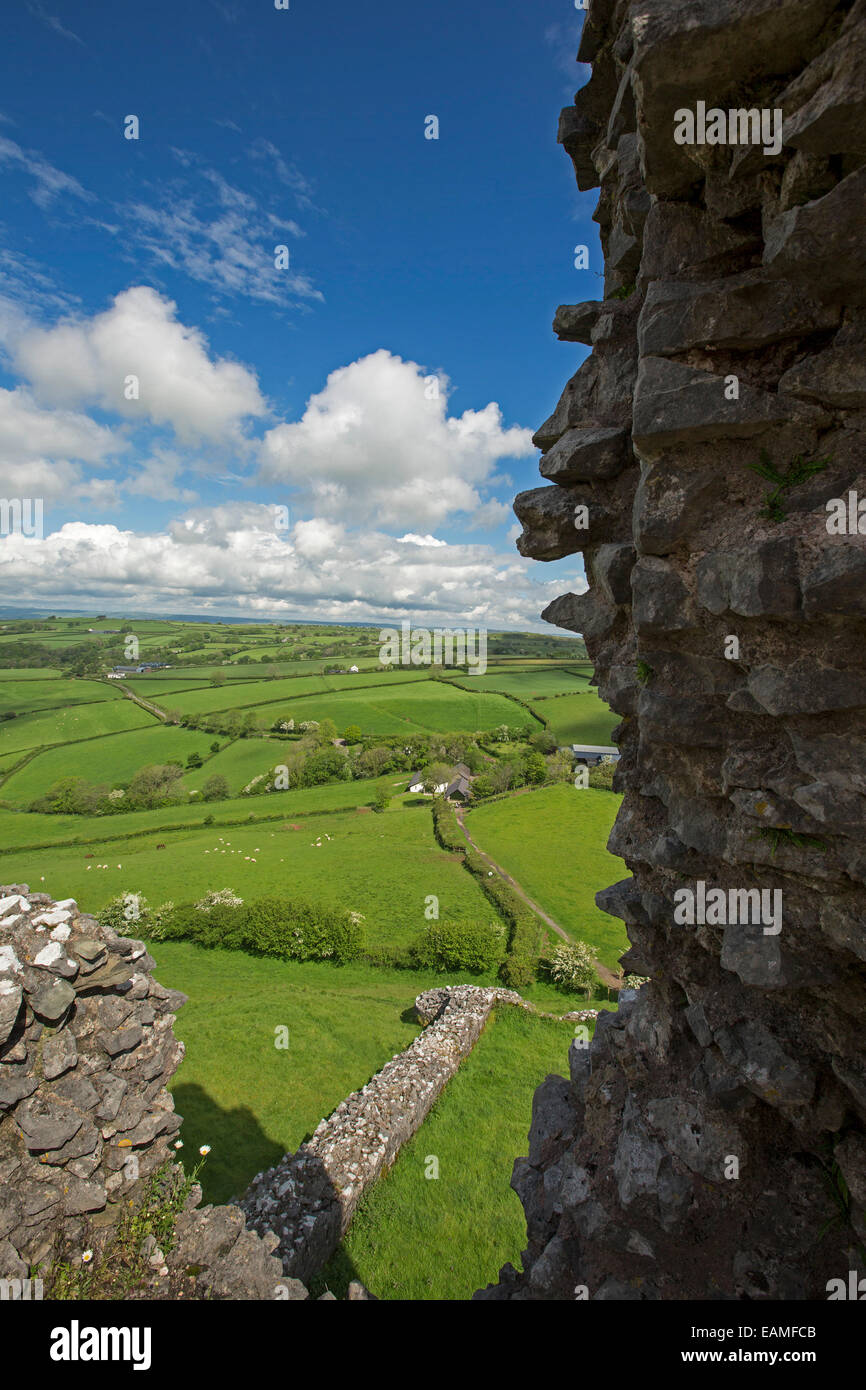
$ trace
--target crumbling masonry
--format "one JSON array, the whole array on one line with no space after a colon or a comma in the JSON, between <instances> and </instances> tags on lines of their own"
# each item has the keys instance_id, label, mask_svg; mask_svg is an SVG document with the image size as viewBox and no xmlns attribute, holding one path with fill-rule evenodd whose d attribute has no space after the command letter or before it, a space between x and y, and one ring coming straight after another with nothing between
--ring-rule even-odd
<instances>
[{"instance_id":1,"label":"crumbling masonry","mask_svg":"<svg viewBox=\"0 0 866 1390\"><path fill-rule=\"evenodd\" d=\"M866 435L866 4L813 0L591 0L578 57L593 74L562 115L559 135L583 189L600 188L596 219L605 256L605 299L559 308L554 326L561 340L593 346L536 437L545 486L517 497L521 554L545 561L583 550L590 590L557 598L543 616L585 637L602 696L620 716L618 788L625 795L609 845L633 875L598 895L601 907L625 921L631 944L623 963L652 982L600 1023L590 1051L572 1048L570 1081L551 1076L536 1093L528 1158L517 1160L513 1182L526 1210L529 1240L521 1276L506 1265L496 1286L476 1296L497 1299L826 1299L828 1280L866 1271L866 965L866 502ZM675 112L710 108L783 112L782 149L675 142ZM781 890L781 932L716 908L679 925L676 904L718 888Z\"/></svg>"}]
</instances>

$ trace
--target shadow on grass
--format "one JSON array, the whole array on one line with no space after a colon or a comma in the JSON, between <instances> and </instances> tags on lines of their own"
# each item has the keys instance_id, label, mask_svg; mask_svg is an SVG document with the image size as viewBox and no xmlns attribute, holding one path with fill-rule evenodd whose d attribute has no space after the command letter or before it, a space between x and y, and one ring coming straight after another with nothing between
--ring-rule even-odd
<instances>
[{"instance_id":1,"label":"shadow on grass","mask_svg":"<svg viewBox=\"0 0 866 1390\"><path fill-rule=\"evenodd\" d=\"M184 1147L181 1152L188 1170L195 1165L201 1144L210 1144L211 1151L199 1176L203 1192L203 1203L222 1204L240 1197L257 1173L273 1166L284 1157L284 1149L267 1138L249 1107L242 1106L227 1110L218 1105L200 1085L180 1084L173 1093L177 1111L184 1117L182 1132ZM358 1279L357 1269L340 1245L334 1252L325 1270L315 1275L303 1268L292 1271L307 1284L314 1299L329 1291L340 1299L346 1299L349 1282ZM334 1242L339 1232L339 1203L337 1194L324 1168L314 1162L307 1168L304 1184L325 1209L332 1213Z\"/></svg>"},{"instance_id":2,"label":"shadow on grass","mask_svg":"<svg viewBox=\"0 0 866 1390\"><path fill-rule=\"evenodd\" d=\"M199 1084L181 1083L172 1092L176 1110L184 1119L180 1135L184 1146L180 1154L188 1171L196 1164L201 1145L209 1145L211 1150L199 1176L204 1201L221 1204L241 1195L258 1172L278 1164L285 1150L265 1134L252 1110L247 1105L225 1110Z\"/></svg>"},{"instance_id":3,"label":"shadow on grass","mask_svg":"<svg viewBox=\"0 0 866 1390\"><path fill-rule=\"evenodd\" d=\"M356 1267L342 1243L327 1262L323 1269L309 1279L307 1286L313 1299L317 1299L327 1292L331 1292L339 1301L347 1298L348 1285L354 1281L361 1281Z\"/></svg>"}]
</instances>

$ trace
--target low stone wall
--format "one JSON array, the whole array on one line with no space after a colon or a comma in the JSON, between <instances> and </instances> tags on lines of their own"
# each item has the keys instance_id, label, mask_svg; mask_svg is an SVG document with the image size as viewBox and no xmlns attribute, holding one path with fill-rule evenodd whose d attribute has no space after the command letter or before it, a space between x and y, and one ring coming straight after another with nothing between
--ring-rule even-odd
<instances>
[{"instance_id":1,"label":"low stone wall","mask_svg":"<svg viewBox=\"0 0 866 1390\"><path fill-rule=\"evenodd\" d=\"M254 1231L275 1233L285 1274L306 1282L328 1261L349 1225L362 1195L394 1161L401 1147L417 1132L439 1095L476 1043L494 1006L503 1003L538 1012L516 992L498 987L446 986L419 994L414 1005L419 1020L428 1025L406 1050L392 1058L364 1087L344 1100L294 1155L287 1154L278 1165L258 1175L239 1203ZM562 1015L539 1015L581 1022L596 1018L596 1010L582 1010Z\"/></svg>"}]
</instances>

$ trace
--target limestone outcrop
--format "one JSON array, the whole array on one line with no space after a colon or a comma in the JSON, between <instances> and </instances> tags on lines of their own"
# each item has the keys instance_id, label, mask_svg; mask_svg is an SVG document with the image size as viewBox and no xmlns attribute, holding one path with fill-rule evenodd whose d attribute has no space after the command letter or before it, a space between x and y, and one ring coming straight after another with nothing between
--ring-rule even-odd
<instances>
[{"instance_id":1,"label":"limestone outcrop","mask_svg":"<svg viewBox=\"0 0 866 1390\"><path fill-rule=\"evenodd\" d=\"M589 592L557 599L543 616L585 636L601 695L621 717L616 788L625 794L609 845L632 875L598 894L601 907L625 922L631 946L622 963L652 981L599 1021L591 1050L572 1049L569 1078L550 1077L536 1094L528 1157L517 1161L513 1184L526 1209L528 1242L522 1275L507 1267L482 1298L675 1299L825 1299L828 1280L866 1271L866 1058L863 1040L866 946L866 433L866 3L815 0L590 0L578 57L593 73L559 123L581 189L600 188L596 214L605 256L605 300L559 307L553 327L563 341L593 346L536 437L546 484L516 498L521 553L543 561L583 551ZM677 143L674 125L684 109L745 135L782 113L781 140Z\"/></svg>"}]
</instances>

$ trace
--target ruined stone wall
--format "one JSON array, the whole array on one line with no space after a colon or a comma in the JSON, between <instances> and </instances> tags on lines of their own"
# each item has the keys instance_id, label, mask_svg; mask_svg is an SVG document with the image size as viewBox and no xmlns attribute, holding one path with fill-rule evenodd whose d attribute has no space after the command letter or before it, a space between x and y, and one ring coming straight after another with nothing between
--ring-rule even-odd
<instances>
[{"instance_id":1,"label":"ruined stone wall","mask_svg":"<svg viewBox=\"0 0 866 1390\"><path fill-rule=\"evenodd\" d=\"M570 1079L549 1078L536 1094L528 1158L517 1161L513 1183L527 1211L528 1243L522 1276L507 1267L484 1298L573 1298L581 1285L591 1298L826 1298L826 1281L866 1267L866 1059L862 1032L866 991L866 501L866 378L866 4L824 0L591 0L579 52L593 74L561 117L559 135L583 189L601 189L596 213L605 257L605 300L560 307L553 326L561 339L593 347L536 436L546 485L516 498L521 553L545 561L583 550L590 590L557 598L543 616L586 637L601 695L620 716L617 787L625 796L609 843L633 875L599 894L599 905L625 922L631 944L623 964L652 982L600 1022L590 1051L571 1050ZM682 109L698 114L719 110L782 113L782 142L676 143ZM753 888L778 909L757 918Z\"/></svg>"},{"instance_id":2,"label":"ruined stone wall","mask_svg":"<svg viewBox=\"0 0 866 1390\"><path fill-rule=\"evenodd\" d=\"M82 912L71 899L58 902L23 885L0 886L0 1280L35 1278L56 1255L75 1263L110 1237L122 1209L140 1198L147 1178L175 1158L173 1144L181 1124L166 1086L183 1057L183 1046L173 1035L174 1014L186 996L160 986L150 973L154 964L142 942L122 937ZM177 1220L175 1249L150 1251L148 1296L234 1299L307 1298L307 1291L296 1281L284 1278L273 1237L262 1238L247 1229L238 1208L196 1208L202 1192L194 1186L188 1204Z\"/></svg>"}]
</instances>

